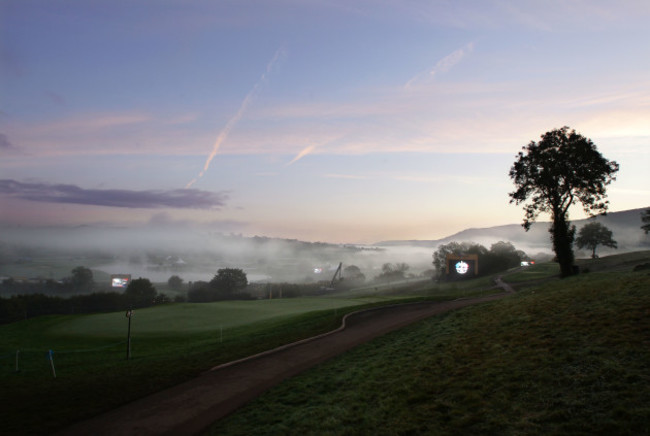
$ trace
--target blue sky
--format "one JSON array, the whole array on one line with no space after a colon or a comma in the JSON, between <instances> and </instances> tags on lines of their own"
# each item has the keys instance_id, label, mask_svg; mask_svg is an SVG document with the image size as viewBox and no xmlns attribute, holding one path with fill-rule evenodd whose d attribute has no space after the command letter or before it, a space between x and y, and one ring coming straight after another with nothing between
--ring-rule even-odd
<instances>
[{"instance_id":1,"label":"blue sky","mask_svg":"<svg viewBox=\"0 0 650 436\"><path fill-rule=\"evenodd\" d=\"M507 174L519 149L548 130L567 125L593 140L605 157L621 164L618 180L609 187L611 211L648 206L650 197L650 3L643 1L338 1L136 1L1 0L0 7L0 180L0 224L29 226L97 224L132 225L160 222L209 226L217 231L318 241L367 243L390 239L434 239L468 228L521 222L524 212L507 201L512 185ZM578 208L571 216L583 217Z\"/></svg>"}]
</instances>

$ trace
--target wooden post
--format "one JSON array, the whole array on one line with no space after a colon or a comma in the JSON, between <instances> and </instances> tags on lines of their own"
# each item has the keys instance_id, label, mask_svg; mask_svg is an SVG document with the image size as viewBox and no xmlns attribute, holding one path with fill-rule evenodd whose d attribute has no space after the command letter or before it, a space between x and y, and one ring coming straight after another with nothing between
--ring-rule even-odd
<instances>
[{"instance_id":1,"label":"wooden post","mask_svg":"<svg viewBox=\"0 0 650 436\"><path fill-rule=\"evenodd\" d=\"M133 311L134 310L130 309L126 311L126 316L128 319L127 342L127 360L130 360L131 356L131 319L133 315Z\"/></svg>"},{"instance_id":2,"label":"wooden post","mask_svg":"<svg viewBox=\"0 0 650 436\"><path fill-rule=\"evenodd\" d=\"M48 354L51 367L52 373L54 378L56 378L56 374L54 365L53 360L53 351L51 350L50 349Z\"/></svg>"}]
</instances>

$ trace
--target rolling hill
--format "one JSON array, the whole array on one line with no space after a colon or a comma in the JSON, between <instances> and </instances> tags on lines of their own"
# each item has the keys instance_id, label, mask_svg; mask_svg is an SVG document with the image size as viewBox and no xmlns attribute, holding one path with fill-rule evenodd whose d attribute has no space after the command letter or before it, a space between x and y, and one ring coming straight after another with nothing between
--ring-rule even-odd
<instances>
[{"instance_id":1,"label":"rolling hill","mask_svg":"<svg viewBox=\"0 0 650 436\"><path fill-rule=\"evenodd\" d=\"M453 241L464 241L480 243L487 246L498 241L509 241L519 248L530 253L545 252L550 252L551 248L548 231L550 222L537 222L531 228L527 233L520 224L513 224L484 228L470 228L438 240L397 240L380 242L374 245L381 247L400 246L408 246L430 248ZM599 248L599 252L605 253L624 252L648 249L650 245L650 235L645 235L641 228L641 212L648 208L641 208L609 213L604 216L599 216L589 219L577 220L573 222L578 230L589 221L594 220L604 225L612 230L614 239L618 242L618 250Z\"/></svg>"}]
</instances>

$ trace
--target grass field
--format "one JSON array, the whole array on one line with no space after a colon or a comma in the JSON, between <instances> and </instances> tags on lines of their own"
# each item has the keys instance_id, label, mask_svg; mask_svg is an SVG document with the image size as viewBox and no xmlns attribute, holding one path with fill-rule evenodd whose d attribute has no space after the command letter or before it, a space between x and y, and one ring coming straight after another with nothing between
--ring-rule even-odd
<instances>
[{"instance_id":1,"label":"grass field","mask_svg":"<svg viewBox=\"0 0 650 436\"><path fill-rule=\"evenodd\" d=\"M355 297L323 297L189 304L172 304L137 310L132 320L132 360L126 361L126 345L127 319L124 312L86 315L46 316L0 326L0 404L0 421L8 434L45 433L186 380L215 365L338 328L344 314L362 307L404 300L406 295L399 292L395 295ZM47 356L48 350L52 350L56 375L54 379ZM455 298L453 294L437 293L433 298L441 300ZM17 349L19 372L15 371Z\"/></svg>"},{"instance_id":2,"label":"grass field","mask_svg":"<svg viewBox=\"0 0 650 436\"><path fill-rule=\"evenodd\" d=\"M212 428L210 435L287 435L428 434L561 435L650 435L650 274L629 272L586 274L530 289L510 298L432 318L375 340L280 385Z\"/></svg>"},{"instance_id":3,"label":"grass field","mask_svg":"<svg viewBox=\"0 0 650 436\"><path fill-rule=\"evenodd\" d=\"M406 300L429 298L442 300L489 292L491 277L464 282L437 284L422 282L402 287L386 288L374 296L364 292L345 296L200 304L172 304L137 310L132 321L132 361L125 360L127 320L123 313L40 317L0 327L0 421L6 434L50 433L61 427L186 380L217 364L236 359L337 328L344 314L366 306ZM433 358L417 351L420 343L429 351L464 349L470 354L437 356L449 365L460 361L468 374L474 366L485 369L490 374L498 374L499 359L482 361L484 354L473 355L471 350L485 348L494 333L499 345L499 332L517 336L526 345L523 335L534 312L541 320L556 310L554 299L565 294L552 288L557 283L579 283L588 279L596 289L607 280L621 281L625 274L614 277L607 274L593 273L562 281L553 279L553 264L536 266L526 271L535 272L535 280L551 278L550 284L534 293L530 287L512 300L514 306L486 305L495 312L463 311L448 317L431 319L423 337L400 339L403 348L371 352L368 360L358 353L333 375L324 376L348 384L347 378L370 374L367 383L378 386L409 404L417 405L413 395L423 404L432 392L411 392L392 385L406 379L395 376L411 370L416 377L428 375L441 380L448 376L436 362L425 368L411 368L409 360L426 362ZM355 426L325 408L321 412L322 398L311 404L307 414L321 417L333 429L337 423L353 429L374 428L361 421ZM503 356L526 358L529 352L517 352L512 344L488 346L502 352L503 365L514 364ZM263 407L254 410L248 429L266 429L269 422ZM218 432L237 432L242 428L235 414ZM315 400L323 392L335 391L332 384L310 387ZM341 402L340 408L366 413L363 404ZM288 407L281 395L280 399L260 400L284 411ZM445 389L462 398L463 393L453 393L455 383L463 380L457 375L448 380ZM53 378L46 352L52 348L57 377ZM631 380L647 381L647 371L624 375ZM603 268L620 265L624 260L600 259ZM518 307L516 302L534 302L545 294L544 304ZM280 434L287 421L269 427L271 433ZM608 326L617 325L617 309L612 309ZM568 332L559 330L548 334L559 341ZM499 331L487 322L496 316L502 324ZM419 432L408 426L397 428L396 433ZM379 372L393 359L396 363L388 373ZM536 355L537 365L544 367L544 355ZM15 371L16 350L19 350L19 372ZM523 285L532 277L524 275L518 278ZM303 429L315 423L304 422L295 427ZM443 416L451 423L449 429L461 424ZM381 416L367 418L381 424ZM516 382L504 380L515 391ZM450 401L448 412L455 416L455 412ZM614 308L622 303L605 301ZM609 355L594 354L608 360L612 360ZM462 343L473 344L469 349L461 347ZM648 289L647 280L639 285ZM460 382L461 391L469 389ZM344 395L354 398L352 391ZM505 396L499 404L507 404ZM485 382L479 378L471 383Z\"/></svg>"}]
</instances>

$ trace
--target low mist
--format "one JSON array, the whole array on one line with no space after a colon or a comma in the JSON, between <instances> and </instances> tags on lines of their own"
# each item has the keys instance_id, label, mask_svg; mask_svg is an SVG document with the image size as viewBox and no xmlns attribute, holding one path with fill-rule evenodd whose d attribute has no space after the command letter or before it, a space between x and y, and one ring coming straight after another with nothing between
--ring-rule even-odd
<instances>
[{"instance_id":1,"label":"low mist","mask_svg":"<svg viewBox=\"0 0 650 436\"><path fill-rule=\"evenodd\" d=\"M550 260L553 256L548 230L549 223L542 222L534 224L528 233L518 224L465 230L440 240L387 241L373 245L335 244L220 233L205 225L178 223L153 223L129 227L93 226L28 228L15 226L0 228L0 277L21 275L31 278L60 279L70 274L70 269L76 266L86 266L96 272L96 282L103 282L111 274L130 274L134 277L147 278L154 282L165 282L174 274L186 281L210 281L220 268L240 268L245 271L250 282L282 282L303 283L329 281L341 261L344 267L353 265L358 266L368 281L380 275L384 263L404 263L409 266L407 276L431 275L432 257L438 246L452 241L479 243L488 248L495 242L508 241L532 258L541 261ZM618 249L600 247L597 254L604 255L650 249L650 237L641 230L640 214L643 208L628 211L616 212L595 219L612 230L614 239L618 242ZM590 251L575 249L576 257L590 257ZM579 230L588 220L578 220L573 223ZM55 263L59 268L47 267Z\"/></svg>"},{"instance_id":2,"label":"low mist","mask_svg":"<svg viewBox=\"0 0 650 436\"><path fill-rule=\"evenodd\" d=\"M154 282L165 282L173 275L179 275L184 281L211 280L219 268L242 268L247 274L249 281L292 282L298 283L330 280L340 262L345 266L357 265L369 280L379 274L384 263L407 263L410 268L408 274L418 275L431 268L432 249L416 247L383 247L333 244L261 237L248 237L233 234L225 235L200 226L150 225L134 227L103 227L95 226L48 228L5 228L0 243L0 275L9 275L11 264L32 262L38 260L79 265L109 274L130 274L134 277L147 278ZM69 271L49 272L43 278L62 279Z\"/></svg>"}]
</instances>

